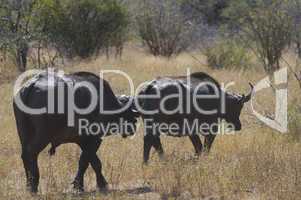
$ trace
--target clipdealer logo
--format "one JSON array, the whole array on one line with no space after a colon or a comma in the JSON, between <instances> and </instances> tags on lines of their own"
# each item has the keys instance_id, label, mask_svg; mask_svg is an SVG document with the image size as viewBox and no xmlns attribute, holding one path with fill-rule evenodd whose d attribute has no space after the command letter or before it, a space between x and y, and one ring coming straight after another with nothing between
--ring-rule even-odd
<instances>
[{"instance_id":1,"label":"clipdealer logo","mask_svg":"<svg viewBox=\"0 0 301 200\"><path fill-rule=\"evenodd\" d=\"M288 76L287 68L284 68L274 73L274 85L281 86L279 89L275 89L275 96L276 100L275 111L274 119L269 118L261 114L255 110L253 103L255 97L251 98L251 105L253 114L261 121L265 124L273 129L278 131L284 133L288 132L288 119L287 115L288 107L288 90L287 86L288 80L287 76ZM78 85L74 86L72 85L68 85L68 125L73 127L74 123L74 114L77 113L86 114L92 111L97 103L95 99L98 99L92 95L97 93L95 88L88 82L83 82ZM28 80L28 78L33 76L37 76L45 71L39 70L29 70L19 76L15 83L14 90L14 97L16 102L20 109L27 113L33 114L40 114L48 112L54 112L54 91L48 89L48 103L47 107L36 109L30 108L25 105L18 94L18 92L24 83L24 80ZM88 108L83 109L77 108L74 102L74 95L76 91L80 87L86 87L90 91L94 101L92 101ZM269 75L256 84L254 88L253 95L257 92L271 87L271 81ZM116 73L127 78L130 84L131 94L135 95L134 83L130 77L124 72L117 70L113 70L109 71L101 72L100 76L102 79L104 73ZM64 86L62 85L58 91L60 97L65 96L61 94L65 91L63 90ZM50 76L47 87L49 87L54 84L54 79L53 81ZM59 70L58 75L63 77L64 72ZM59 106L59 113L63 113L64 109ZM54 73L54 69L48 69L49 73ZM146 83L142 83L137 89L137 90ZM31 80L28 81L24 84L30 84ZM58 99L58 101L63 102L62 99Z\"/></svg>"},{"instance_id":2,"label":"clipdealer logo","mask_svg":"<svg viewBox=\"0 0 301 200\"><path fill-rule=\"evenodd\" d=\"M251 104L253 113L258 119L271 128L278 131L282 133L287 133L288 131L288 112L287 114L288 108L288 90L287 86L288 80L288 75L287 68L284 68L274 73L274 85L277 87L281 86L280 87L279 89L275 89L275 95L276 101L275 108L274 119L269 118L262 115L258 112L255 109L253 104L254 98L251 99ZM269 76L267 76L256 84L254 89L255 89L254 93L258 92L265 89L270 88L272 84Z\"/></svg>"}]
</instances>

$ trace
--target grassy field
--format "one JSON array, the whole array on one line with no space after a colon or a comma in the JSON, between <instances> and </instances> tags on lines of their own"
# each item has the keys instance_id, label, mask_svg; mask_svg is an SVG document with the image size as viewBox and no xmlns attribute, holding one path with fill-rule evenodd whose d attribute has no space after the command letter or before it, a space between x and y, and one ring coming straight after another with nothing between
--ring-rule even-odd
<instances>
[{"instance_id":1,"label":"grassy field","mask_svg":"<svg viewBox=\"0 0 301 200\"><path fill-rule=\"evenodd\" d=\"M298 134L297 126L288 134L281 134L268 128L257 120L252 114L250 104L245 105L242 116L243 130L234 135L218 136L209 155L195 158L193 148L188 138L181 138L161 137L166 154L164 162L159 160L157 154L152 153L150 164L146 166L142 165L143 137L141 126L134 138L126 139L119 137L109 137L105 139L98 153L103 163L104 174L111 185L112 191L106 195L96 192L96 186L94 173L90 167L85 178L85 194L76 194L72 189L71 184L76 172L80 149L75 145L63 145L58 148L55 156L50 158L45 150L40 154L39 161L41 177L39 192L38 196L31 196L25 189L25 178L23 166L20 156L20 147L12 111L12 94L13 80L8 78L0 84L0 199L97 199L241 199L272 199L301 199L301 143L293 136L293 132ZM248 93L249 89L248 82L255 83L265 77L263 70L258 66L244 72L220 70L212 70L204 65L202 65L188 54L183 54L175 58L169 59L152 57L137 48L126 50L122 60L106 60L103 56L93 60L70 63L63 69L68 72L83 70L98 73L103 69L121 69L127 73L133 78L136 85L158 76L171 75L185 75L188 67L192 72L201 71L207 72L221 82L225 83L236 81L232 91ZM257 94L254 103L256 109L265 114L272 114L274 110L274 95L272 90L265 90ZM301 90L291 74L288 83L290 107L299 102ZM116 94L127 93L128 89L125 78L109 76L105 78L111 83ZM7 67L3 67L1 78L7 77ZM205 59L194 53L201 61L205 63Z\"/></svg>"}]
</instances>

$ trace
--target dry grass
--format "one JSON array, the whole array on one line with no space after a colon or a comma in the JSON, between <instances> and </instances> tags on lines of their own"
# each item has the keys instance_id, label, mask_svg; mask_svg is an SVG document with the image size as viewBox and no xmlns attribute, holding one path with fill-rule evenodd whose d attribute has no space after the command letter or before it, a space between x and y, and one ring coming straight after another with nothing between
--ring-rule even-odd
<instances>
[{"instance_id":1,"label":"dry grass","mask_svg":"<svg viewBox=\"0 0 301 200\"><path fill-rule=\"evenodd\" d=\"M180 138L162 137L163 147L166 153L165 161L160 161L154 152L151 157L151 162L149 166L142 166L142 152L143 146L141 127L134 138L125 140L120 137L110 137L105 139L98 153L103 161L104 174L113 187L122 188L106 195L94 192L96 187L94 172L89 168L85 180L86 193L79 195L73 192L70 185L76 172L80 149L75 145L63 145L59 147L55 157L49 158L45 150L40 156L39 160L41 175L40 191L38 196L34 197L25 191L25 180L23 166L20 157L20 146L15 127L11 103L13 82L1 84L0 95L1 99L0 110L0 199L123 199L154 199L155 196L145 194L135 195L129 190L145 184L163 199L184 199L213 197L211 199L301 199L301 143L291 139L286 135L279 134L259 123L251 113L250 105L246 106L242 114L243 130L232 136L218 136L214 144L211 154L197 159L193 158L193 149L188 138ZM133 78L136 85L146 80L150 80L158 76L186 74L186 69L191 67L191 71L205 71L222 82L236 81L233 90L242 92L248 90L248 81L255 82L260 80L266 75L257 67L253 71L239 72L219 70L215 71L201 65L188 54L184 54L172 59L157 58L147 55L142 50L131 48L126 53L121 61L107 60L102 57L95 60L80 62L64 68L67 71L85 70L97 73L102 69L121 69L129 74ZM273 113L273 92L268 90L257 94L255 102L256 108L263 113ZM109 76L107 78L112 85L116 93L126 93L128 89L124 78ZM300 89L292 77L289 84L291 102L300 95Z\"/></svg>"}]
</instances>

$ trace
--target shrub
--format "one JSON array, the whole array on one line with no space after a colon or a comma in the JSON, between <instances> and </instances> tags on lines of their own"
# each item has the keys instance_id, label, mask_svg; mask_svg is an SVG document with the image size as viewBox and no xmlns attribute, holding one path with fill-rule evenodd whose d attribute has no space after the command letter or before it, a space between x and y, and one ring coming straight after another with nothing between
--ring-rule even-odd
<instances>
[{"instance_id":1,"label":"shrub","mask_svg":"<svg viewBox=\"0 0 301 200\"><path fill-rule=\"evenodd\" d=\"M3 51L13 58L14 63L18 67L19 71L25 71L27 66L27 59L29 47L29 44L38 38L39 32L32 24L31 18L32 19L36 11L34 8L37 1L32 0L28 0L24 1L18 0L14 1L8 0L1 0L0 3L0 50Z\"/></svg>"},{"instance_id":2,"label":"shrub","mask_svg":"<svg viewBox=\"0 0 301 200\"><path fill-rule=\"evenodd\" d=\"M295 44L296 52L298 55L300 59L301 57L301 11L300 13L301 7L301 1L299 0L294 0L289 2L289 6L288 8L289 14L292 18L293 19L293 23L292 40L293 44Z\"/></svg>"},{"instance_id":3,"label":"shrub","mask_svg":"<svg viewBox=\"0 0 301 200\"><path fill-rule=\"evenodd\" d=\"M207 57L207 61L209 66L215 69L245 69L250 67L251 65L251 58L246 48L245 48L234 41L229 41L225 40L217 43L214 46L206 48L204 53Z\"/></svg>"},{"instance_id":4,"label":"shrub","mask_svg":"<svg viewBox=\"0 0 301 200\"><path fill-rule=\"evenodd\" d=\"M223 10L227 8L230 1L231 0L183 0L185 8L186 8L186 14L195 19L197 19L200 17L207 23L210 25L219 25L224 23L226 19L223 15L222 16Z\"/></svg>"},{"instance_id":5,"label":"shrub","mask_svg":"<svg viewBox=\"0 0 301 200\"><path fill-rule=\"evenodd\" d=\"M152 54L156 56L160 55L168 57L179 54L181 52L187 49L191 43L189 39L192 32L191 28L189 24L184 17L181 12L181 7L178 2L161 0L156 0L154 1L147 1L141 9L141 13L137 16L137 22L140 36L149 49Z\"/></svg>"},{"instance_id":6,"label":"shrub","mask_svg":"<svg viewBox=\"0 0 301 200\"><path fill-rule=\"evenodd\" d=\"M53 43L56 48L65 55L69 57L78 56L82 58L86 58L99 53L99 51L110 45L108 41L112 44L115 39L120 39L120 34L124 34L125 31L128 24L128 18L126 10L115 0L107 1L109 0L66 0L62 1L52 0L42 0L40 4L40 17L37 21L38 26L43 27L43 31L52 44Z\"/></svg>"},{"instance_id":7,"label":"shrub","mask_svg":"<svg viewBox=\"0 0 301 200\"><path fill-rule=\"evenodd\" d=\"M280 69L280 60L284 51L290 43L292 38L292 33L293 21L287 9L289 1L277 0L231 0L231 3L224 13L228 20L230 27L236 31L244 41L246 43L252 41L251 48L262 63L266 72L270 74L279 69Z\"/></svg>"}]
</instances>

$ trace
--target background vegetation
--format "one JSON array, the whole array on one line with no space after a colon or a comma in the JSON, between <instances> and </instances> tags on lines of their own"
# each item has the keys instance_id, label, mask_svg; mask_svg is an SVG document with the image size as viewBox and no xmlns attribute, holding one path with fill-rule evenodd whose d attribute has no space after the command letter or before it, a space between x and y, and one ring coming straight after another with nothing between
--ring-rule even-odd
<instances>
[{"instance_id":1,"label":"background vegetation","mask_svg":"<svg viewBox=\"0 0 301 200\"><path fill-rule=\"evenodd\" d=\"M229 49L229 44L235 44L230 48L237 48L237 52L242 51L242 47L253 53L267 73L271 73L281 67L280 63L283 54L288 50L294 50L300 58L300 28L301 24L300 5L300 0L221 0L170 0L166 1L160 0L145 1L129 0L82 0L78 1L70 0L1 0L0 13L0 48L2 53L13 58L15 64L21 72L26 69L28 57L36 51L37 57L31 60L30 67L48 67L54 65L60 65L56 61L64 58L71 59L77 57L84 59L106 53L108 58L112 48L116 50L115 56L121 57L124 43L134 41L145 46L148 51L155 56L161 56L168 57L175 56L184 51L189 51L201 48L205 54L215 54L208 56L209 64L213 62L213 67L216 68L217 58L223 58L225 51L216 49L227 49L233 53L236 49ZM227 56L218 62L219 68L228 67L227 65L240 65L244 56L240 55L235 59ZM41 51L48 51L49 58L40 58L46 54ZM227 42L215 43L219 41L227 40ZM215 57L215 62L211 61Z\"/></svg>"}]
</instances>

